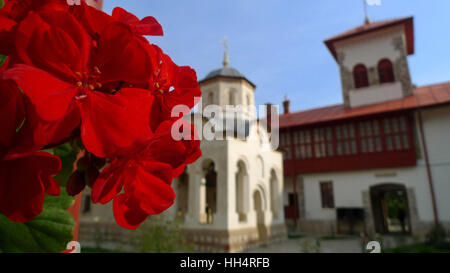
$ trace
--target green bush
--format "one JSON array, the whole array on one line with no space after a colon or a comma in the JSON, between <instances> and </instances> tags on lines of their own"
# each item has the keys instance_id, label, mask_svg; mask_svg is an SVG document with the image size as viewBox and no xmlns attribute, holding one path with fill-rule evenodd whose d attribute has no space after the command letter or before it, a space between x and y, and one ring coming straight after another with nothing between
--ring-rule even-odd
<instances>
[{"instance_id":1,"label":"green bush","mask_svg":"<svg viewBox=\"0 0 450 273\"><path fill-rule=\"evenodd\" d=\"M178 222L173 220L166 220L164 216L159 215L157 216L153 216L134 232L132 237L131 242L137 252L142 253L166 253L193 252L193 246L186 241L182 234L182 231Z\"/></svg>"}]
</instances>

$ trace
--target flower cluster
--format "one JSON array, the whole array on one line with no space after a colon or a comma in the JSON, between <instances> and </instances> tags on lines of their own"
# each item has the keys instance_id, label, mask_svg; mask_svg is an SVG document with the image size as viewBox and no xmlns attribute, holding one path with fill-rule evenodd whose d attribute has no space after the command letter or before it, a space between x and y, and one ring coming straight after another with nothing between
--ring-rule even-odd
<instances>
[{"instance_id":1,"label":"flower cluster","mask_svg":"<svg viewBox=\"0 0 450 273\"><path fill-rule=\"evenodd\" d=\"M30 220L41 212L45 194L59 195L59 185L52 177L62 169L59 157L42 151L66 143L81 143L82 154L77 161L78 167L68 182L67 191L73 195L79 194L86 185L92 186L92 201L103 204L113 201L114 216L120 226L131 229L137 228L149 215L161 213L172 205L175 197L171 184L173 179L180 175L187 164L192 163L201 156L200 145L194 127L182 120L183 113L174 117L171 113L176 105L185 105L184 109L191 109L201 95L195 71L189 67L177 65L158 47L143 37L164 35L160 25L152 16L141 19L120 8L115 8L111 16L85 4L70 6L66 0L6 0L4 6L0 11L0 55L8 56L0 69L0 211L12 221L23 222ZM182 124L184 137L174 139L172 130L174 123Z\"/></svg>"}]
</instances>

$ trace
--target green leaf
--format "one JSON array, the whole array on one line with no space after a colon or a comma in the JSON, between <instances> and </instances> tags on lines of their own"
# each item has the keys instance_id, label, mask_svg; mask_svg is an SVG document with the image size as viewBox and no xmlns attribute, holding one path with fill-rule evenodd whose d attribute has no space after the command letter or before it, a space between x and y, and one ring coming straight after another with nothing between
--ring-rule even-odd
<instances>
[{"instance_id":1,"label":"green leaf","mask_svg":"<svg viewBox=\"0 0 450 273\"><path fill-rule=\"evenodd\" d=\"M59 156L61 160L62 165L62 169L60 173L59 174L55 176L55 178L61 186L66 186L70 177L73 172L73 166L77 156L77 151L75 151L70 143L67 143L53 149L53 154Z\"/></svg>"},{"instance_id":2,"label":"green leaf","mask_svg":"<svg viewBox=\"0 0 450 273\"><path fill-rule=\"evenodd\" d=\"M65 250L67 243L71 241L73 237L73 231L75 226L75 222L72 215L66 210L74 204L74 198L67 195L66 191L62 187L61 195L56 197L50 196L46 196L42 213L32 220L26 223L18 223L12 222L2 214L0 214L0 252L24 252L28 253L32 252L57 253Z\"/></svg>"},{"instance_id":3,"label":"green leaf","mask_svg":"<svg viewBox=\"0 0 450 273\"><path fill-rule=\"evenodd\" d=\"M4 4L4 1L2 0L0 0L0 9L3 8Z\"/></svg>"},{"instance_id":4,"label":"green leaf","mask_svg":"<svg viewBox=\"0 0 450 273\"><path fill-rule=\"evenodd\" d=\"M0 68L2 66L7 57L8 56L0 55Z\"/></svg>"}]
</instances>

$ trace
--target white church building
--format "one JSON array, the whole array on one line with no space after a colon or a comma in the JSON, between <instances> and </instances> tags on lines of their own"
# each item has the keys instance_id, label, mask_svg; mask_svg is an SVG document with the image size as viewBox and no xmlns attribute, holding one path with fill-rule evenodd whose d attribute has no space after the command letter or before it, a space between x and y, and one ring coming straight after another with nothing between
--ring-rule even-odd
<instances>
[{"instance_id":1,"label":"white church building","mask_svg":"<svg viewBox=\"0 0 450 273\"><path fill-rule=\"evenodd\" d=\"M185 171L178 179L174 180L173 187L177 196L175 204L168 210L168 214L180 219L187 238L201 251L240 251L259 244L280 241L287 238L282 197L284 184L283 180L282 153L273 149L268 132L257 120L254 102L255 85L237 70L229 66L228 55L226 51L222 67L211 72L199 83L202 93L201 109L185 118L195 126L200 135L208 126L208 106L215 107L223 128L216 126L214 132L214 139L209 139L203 134L201 145L202 157L193 164L188 166ZM241 106L242 112L230 111L229 106ZM226 120L236 123L227 126ZM242 129L237 126L243 124Z\"/></svg>"}]
</instances>

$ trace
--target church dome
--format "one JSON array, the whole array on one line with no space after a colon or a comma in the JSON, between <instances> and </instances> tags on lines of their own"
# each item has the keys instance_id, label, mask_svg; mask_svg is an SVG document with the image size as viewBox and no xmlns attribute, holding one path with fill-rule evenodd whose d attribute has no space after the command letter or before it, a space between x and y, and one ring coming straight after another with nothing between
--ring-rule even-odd
<instances>
[{"instance_id":1,"label":"church dome","mask_svg":"<svg viewBox=\"0 0 450 273\"><path fill-rule=\"evenodd\" d=\"M205 78L200 81L200 83L204 82L211 79L219 77L229 78L240 79L244 79L254 87L257 87L241 73L236 69L229 66L229 58L227 48L227 46L224 54L223 65L221 68L213 70L214 71L209 72Z\"/></svg>"},{"instance_id":2,"label":"church dome","mask_svg":"<svg viewBox=\"0 0 450 273\"><path fill-rule=\"evenodd\" d=\"M214 70L207 74L207 75L203 80L203 81L206 80L216 77L223 77L240 78L244 78L246 77L237 70L237 69L229 67L224 67Z\"/></svg>"}]
</instances>

